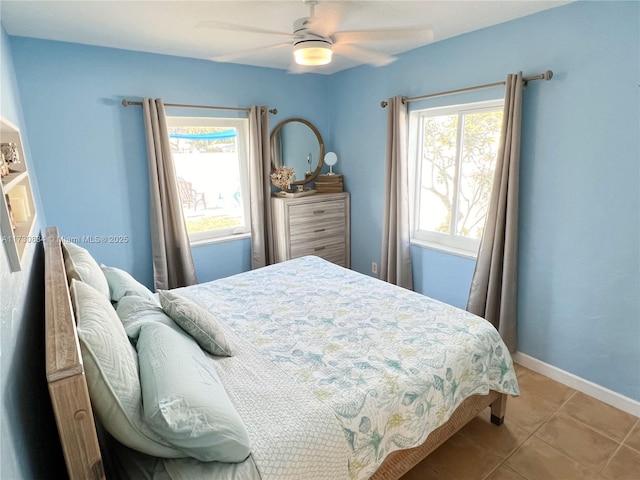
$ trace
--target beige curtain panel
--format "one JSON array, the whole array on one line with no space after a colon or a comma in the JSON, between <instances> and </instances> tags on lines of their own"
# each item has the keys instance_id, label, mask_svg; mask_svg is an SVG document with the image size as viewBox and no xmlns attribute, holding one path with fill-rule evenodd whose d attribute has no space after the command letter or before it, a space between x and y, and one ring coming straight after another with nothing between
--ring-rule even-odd
<instances>
[{"instance_id":1,"label":"beige curtain panel","mask_svg":"<svg viewBox=\"0 0 640 480\"><path fill-rule=\"evenodd\" d=\"M175 170L170 148L164 105L161 99L147 99L143 100L143 114L148 154L150 197L150 221L155 289L168 289L197 284L197 279L177 185Z\"/></svg>"},{"instance_id":2,"label":"beige curtain panel","mask_svg":"<svg viewBox=\"0 0 640 480\"><path fill-rule=\"evenodd\" d=\"M410 227L407 144L408 126L407 106L403 101L403 97L397 96L388 100L387 146L386 159L386 170L382 246L380 272L380 278L386 281L411 290L413 289L410 243Z\"/></svg>"},{"instance_id":3,"label":"beige curtain panel","mask_svg":"<svg viewBox=\"0 0 640 480\"><path fill-rule=\"evenodd\" d=\"M523 79L521 73L507 75L502 131L491 198L469 295L467 310L488 320L496 327L511 352L515 352L517 348L516 321L517 301L518 214L519 202L519 170Z\"/></svg>"},{"instance_id":4,"label":"beige curtain panel","mask_svg":"<svg viewBox=\"0 0 640 480\"><path fill-rule=\"evenodd\" d=\"M249 114L249 160L250 190L251 238L251 265L253 269L265 266L273 263L274 256L272 232L271 207L271 193L270 178L271 168L269 134L269 109L265 106L251 106Z\"/></svg>"}]
</instances>

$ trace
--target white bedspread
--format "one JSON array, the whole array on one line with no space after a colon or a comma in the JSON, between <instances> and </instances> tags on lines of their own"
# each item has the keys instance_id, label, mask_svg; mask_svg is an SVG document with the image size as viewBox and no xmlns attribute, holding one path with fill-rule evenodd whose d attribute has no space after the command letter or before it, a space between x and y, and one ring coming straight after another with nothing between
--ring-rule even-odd
<instances>
[{"instance_id":1,"label":"white bedspread","mask_svg":"<svg viewBox=\"0 0 640 480\"><path fill-rule=\"evenodd\" d=\"M336 480L348 478L348 450L340 424L329 407L316 399L311 392L303 388L264 357L249 343L230 330L226 330L225 334L233 347L234 357L210 357L228 393L247 429L251 442L251 456L262 480ZM165 460L165 466L173 479L193 480L220 478L212 473L221 474L227 465L214 463L208 464L187 459ZM243 465L247 475L251 472L248 465ZM248 477L241 475L229 478L243 479Z\"/></svg>"},{"instance_id":2,"label":"white bedspread","mask_svg":"<svg viewBox=\"0 0 640 480\"><path fill-rule=\"evenodd\" d=\"M241 355L215 362L228 390L249 430L258 429L265 438L256 437L254 458L263 478L313 478L314 467L306 448L316 448L314 456L333 446L330 456L348 462L349 473L319 473L321 479L367 479L392 451L422 444L430 432L445 422L464 399L475 394L486 394L490 389L509 394L520 394L510 355L494 327L479 317L429 298L334 265L316 257L306 257L220 280L177 290L215 314L234 344L241 345ZM316 430L321 423L334 425L331 420L321 420L322 411L310 403L330 408L329 417L339 420L338 427L329 427L335 436L330 442ZM318 433L317 446L301 444L296 423L302 419L307 425L307 435ZM310 410L294 418L281 409L289 397ZM270 405L260 404L258 399L263 388L268 388ZM284 477L285 467L301 466L290 477ZM272 369L257 370L265 358Z\"/></svg>"}]
</instances>

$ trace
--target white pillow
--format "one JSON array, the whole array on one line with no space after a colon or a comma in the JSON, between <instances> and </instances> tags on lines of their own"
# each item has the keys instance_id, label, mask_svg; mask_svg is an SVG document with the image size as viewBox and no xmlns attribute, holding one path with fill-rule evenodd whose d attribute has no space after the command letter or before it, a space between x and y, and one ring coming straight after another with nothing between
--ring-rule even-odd
<instances>
[{"instance_id":1,"label":"white pillow","mask_svg":"<svg viewBox=\"0 0 640 480\"><path fill-rule=\"evenodd\" d=\"M233 353L229 344L214 315L182 296L172 291L163 290L159 290L158 293L161 305L164 311L184 330L195 339L202 349L214 355L221 356L232 356Z\"/></svg>"},{"instance_id":2,"label":"white pillow","mask_svg":"<svg viewBox=\"0 0 640 480\"><path fill-rule=\"evenodd\" d=\"M147 322L142 325L137 343L145 422L156 433L173 446L188 455L202 461L216 461L234 463L244 461L250 453L248 433L240 417L228 396L210 360L192 339L183 331L158 322Z\"/></svg>"},{"instance_id":3,"label":"white pillow","mask_svg":"<svg viewBox=\"0 0 640 480\"><path fill-rule=\"evenodd\" d=\"M99 265L87 250L71 242L63 241L62 245L64 250L64 261L66 273L69 280L74 279L87 283L107 298L109 300L109 287L106 279Z\"/></svg>"},{"instance_id":4,"label":"white pillow","mask_svg":"<svg viewBox=\"0 0 640 480\"><path fill-rule=\"evenodd\" d=\"M138 358L135 350L130 343L118 316L107 298L86 283L72 279L71 292L77 323L77 328L91 401L96 415L109 433L123 444L133 449L153 456L171 458L182 458L186 455L171 447L143 423L142 412L142 396L138 371Z\"/></svg>"},{"instance_id":5,"label":"white pillow","mask_svg":"<svg viewBox=\"0 0 640 480\"><path fill-rule=\"evenodd\" d=\"M101 265L102 272L107 281L110 293L110 297L113 302L118 302L124 297L128 295L135 295L156 301L152 292L145 286L139 282L127 272L119 268Z\"/></svg>"}]
</instances>

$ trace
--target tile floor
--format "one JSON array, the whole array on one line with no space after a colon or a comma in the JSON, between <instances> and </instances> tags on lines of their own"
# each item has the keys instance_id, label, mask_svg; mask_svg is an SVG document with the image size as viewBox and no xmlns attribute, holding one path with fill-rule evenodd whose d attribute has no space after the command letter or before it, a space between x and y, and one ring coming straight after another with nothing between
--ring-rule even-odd
<instances>
[{"instance_id":1,"label":"tile floor","mask_svg":"<svg viewBox=\"0 0 640 480\"><path fill-rule=\"evenodd\" d=\"M401 480L634 480L640 480L640 419L594 399L526 368L516 365L522 396L508 399L505 423L499 428L489 422L489 409L482 413L412 470Z\"/></svg>"}]
</instances>

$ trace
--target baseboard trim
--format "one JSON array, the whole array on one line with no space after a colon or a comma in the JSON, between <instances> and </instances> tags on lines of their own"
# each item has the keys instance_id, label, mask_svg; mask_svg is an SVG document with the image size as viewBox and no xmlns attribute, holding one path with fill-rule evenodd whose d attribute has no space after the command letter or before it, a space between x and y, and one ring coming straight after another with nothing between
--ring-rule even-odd
<instances>
[{"instance_id":1,"label":"baseboard trim","mask_svg":"<svg viewBox=\"0 0 640 480\"><path fill-rule=\"evenodd\" d=\"M548 377L565 385L597 399L607 404L640 418L640 402L627 397L587 380L553 366L535 358L520 352L513 353L514 362Z\"/></svg>"}]
</instances>

